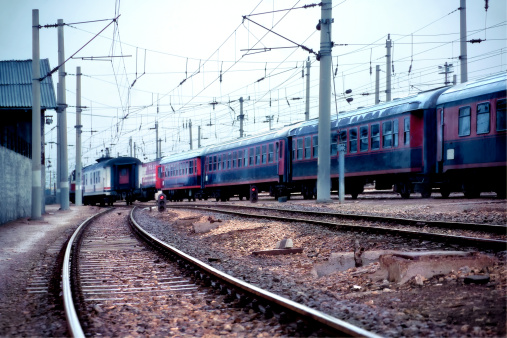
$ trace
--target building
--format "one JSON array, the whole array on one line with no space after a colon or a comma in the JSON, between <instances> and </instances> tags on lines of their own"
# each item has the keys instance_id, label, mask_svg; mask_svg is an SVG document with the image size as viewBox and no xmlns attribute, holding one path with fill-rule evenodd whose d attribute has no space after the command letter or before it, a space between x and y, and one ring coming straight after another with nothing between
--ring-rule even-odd
<instances>
[{"instance_id":1,"label":"building","mask_svg":"<svg viewBox=\"0 0 507 338\"><path fill-rule=\"evenodd\" d=\"M32 108L32 60L0 61L0 224L19 218L30 216L31 212L32 169L31 158ZM41 83L41 135L44 136L45 116L46 109L56 110L57 106L52 77L48 76ZM40 59L40 75L47 74L51 71L48 59ZM44 161L44 140L42 136L42 157Z\"/></svg>"}]
</instances>

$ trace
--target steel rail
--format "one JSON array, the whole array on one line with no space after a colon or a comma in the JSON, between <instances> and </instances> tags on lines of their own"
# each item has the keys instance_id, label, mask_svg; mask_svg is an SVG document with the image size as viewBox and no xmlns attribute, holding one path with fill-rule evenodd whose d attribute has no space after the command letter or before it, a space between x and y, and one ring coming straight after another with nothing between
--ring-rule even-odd
<instances>
[{"instance_id":1,"label":"steel rail","mask_svg":"<svg viewBox=\"0 0 507 338\"><path fill-rule=\"evenodd\" d=\"M259 215L233 211L201 206L170 205L169 208L180 208L189 209L210 211L252 218L262 218L286 222L301 222L335 228L341 228L356 231L364 231L382 233L392 235L399 235L417 239L428 240L442 242L449 242L463 246L467 245L495 251L505 251L507 248L507 241L503 240L492 239L476 237L449 235L423 232L408 230L376 226L371 226L347 224L316 220L312 220L297 218L291 218L279 216L263 215ZM286 211L284 210L272 209L272 211Z\"/></svg>"},{"instance_id":2,"label":"steel rail","mask_svg":"<svg viewBox=\"0 0 507 338\"><path fill-rule=\"evenodd\" d=\"M306 318L309 318L343 335L357 337L368 337L375 338L380 336L355 326L351 324L321 312L252 285L222 272L160 240L142 228L134 219L133 214L136 207L134 207L130 214L130 222L138 234L154 245L168 251L204 272L248 294L254 295L276 305L289 310Z\"/></svg>"},{"instance_id":3,"label":"steel rail","mask_svg":"<svg viewBox=\"0 0 507 338\"><path fill-rule=\"evenodd\" d=\"M420 220L414 219L373 215L355 214L316 211L294 210L278 209L274 208L251 206L225 204L218 206L218 208L245 209L260 211L285 212L295 214L303 214L324 217L333 217L354 220L364 220L377 221L389 223L395 223L399 225L408 225L418 227L428 227L449 229L458 230L464 230L479 231L494 234L504 235L507 234L507 225L488 224L463 222L445 221ZM173 206L177 208L181 206L211 208L211 206L204 205L198 206L190 204L171 205L166 206L171 207Z\"/></svg>"},{"instance_id":4,"label":"steel rail","mask_svg":"<svg viewBox=\"0 0 507 338\"><path fill-rule=\"evenodd\" d=\"M71 336L78 338L84 338L85 335L80 323L74 303L71 284L71 270L73 267L70 261L74 245L76 241L81 234L83 229L98 217L114 209L108 209L91 216L78 227L69 240L66 247L62 270L62 291L65 315L67 319L68 326Z\"/></svg>"}]
</instances>

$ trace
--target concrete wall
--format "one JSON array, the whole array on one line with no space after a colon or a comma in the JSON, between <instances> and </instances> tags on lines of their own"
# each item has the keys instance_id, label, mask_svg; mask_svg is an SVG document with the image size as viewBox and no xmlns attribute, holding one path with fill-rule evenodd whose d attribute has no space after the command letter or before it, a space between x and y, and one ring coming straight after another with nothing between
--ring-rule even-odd
<instances>
[{"instance_id":1,"label":"concrete wall","mask_svg":"<svg viewBox=\"0 0 507 338\"><path fill-rule=\"evenodd\" d=\"M31 159L21 155L15 152L0 146L0 224L19 218L28 217L31 215L31 209L32 171Z\"/></svg>"}]
</instances>

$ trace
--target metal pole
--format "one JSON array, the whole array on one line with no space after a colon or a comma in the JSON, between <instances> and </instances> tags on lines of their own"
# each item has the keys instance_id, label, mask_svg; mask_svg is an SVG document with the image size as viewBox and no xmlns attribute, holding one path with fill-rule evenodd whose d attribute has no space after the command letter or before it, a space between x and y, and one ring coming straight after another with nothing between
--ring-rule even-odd
<instances>
[{"instance_id":1,"label":"metal pole","mask_svg":"<svg viewBox=\"0 0 507 338\"><path fill-rule=\"evenodd\" d=\"M159 151L159 145L158 128L158 121L155 122L156 136L156 157L157 159L160 158Z\"/></svg>"},{"instance_id":2,"label":"metal pole","mask_svg":"<svg viewBox=\"0 0 507 338\"><path fill-rule=\"evenodd\" d=\"M65 62L64 51L64 42L63 19L58 19L58 64L61 65L58 72L59 76L60 90L61 94L60 96L61 100L59 104L61 115L61 126L60 130L61 136L61 175L60 179L61 195L61 210L69 210L69 194L68 171L68 161L67 138L66 100L65 69L64 60Z\"/></svg>"},{"instance_id":3,"label":"metal pole","mask_svg":"<svg viewBox=\"0 0 507 338\"><path fill-rule=\"evenodd\" d=\"M136 142L134 142L134 156L132 157L137 158L136 153Z\"/></svg>"},{"instance_id":4,"label":"metal pole","mask_svg":"<svg viewBox=\"0 0 507 338\"><path fill-rule=\"evenodd\" d=\"M240 121L240 138L244 137L243 136L243 122L244 118L243 109L243 97L240 97L239 101L240 103L240 113L239 117Z\"/></svg>"},{"instance_id":5,"label":"metal pole","mask_svg":"<svg viewBox=\"0 0 507 338\"><path fill-rule=\"evenodd\" d=\"M198 148L202 147L201 146L200 139L201 141L201 127L199 124L198 129Z\"/></svg>"},{"instance_id":6,"label":"metal pole","mask_svg":"<svg viewBox=\"0 0 507 338\"><path fill-rule=\"evenodd\" d=\"M32 140L32 170L31 219L36 220L41 218L41 193L42 189L41 184L41 129L40 125L41 121L40 96L40 57L39 34L39 13L38 9L33 9L32 12L32 136L31 134Z\"/></svg>"},{"instance_id":7,"label":"metal pole","mask_svg":"<svg viewBox=\"0 0 507 338\"><path fill-rule=\"evenodd\" d=\"M467 43L466 38L467 40L466 23L466 0L460 0L460 50L461 56L460 54L461 76L461 83L468 82L467 67Z\"/></svg>"},{"instance_id":8,"label":"metal pole","mask_svg":"<svg viewBox=\"0 0 507 338\"><path fill-rule=\"evenodd\" d=\"M310 99L310 68L311 64L309 58L308 59L306 63L306 68L307 72L306 77L306 104L305 117L305 121L308 121L309 119Z\"/></svg>"},{"instance_id":9,"label":"metal pole","mask_svg":"<svg viewBox=\"0 0 507 338\"><path fill-rule=\"evenodd\" d=\"M190 146L190 150L194 149L193 148L192 135L192 123L190 119L189 122L189 136L190 140L189 144Z\"/></svg>"},{"instance_id":10,"label":"metal pole","mask_svg":"<svg viewBox=\"0 0 507 338\"><path fill-rule=\"evenodd\" d=\"M331 61L332 41L331 37L332 11L332 0L323 0L321 10L321 24L320 62L319 108L318 146L318 166L317 189L317 202L329 202L331 185L330 176L330 165L331 161L330 154L330 145L331 127L330 118L331 96Z\"/></svg>"},{"instance_id":11,"label":"metal pole","mask_svg":"<svg viewBox=\"0 0 507 338\"><path fill-rule=\"evenodd\" d=\"M338 146L339 158L339 202L342 203L344 202L345 188L345 160L346 144L339 144Z\"/></svg>"},{"instance_id":12,"label":"metal pole","mask_svg":"<svg viewBox=\"0 0 507 338\"><path fill-rule=\"evenodd\" d=\"M391 100L391 43L390 34L388 34L388 38L386 41L386 48L387 52L386 59L386 102L392 101Z\"/></svg>"},{"instance_id":13,"label":"metal pole","mask_svg":"<svg viewBox=\"0 0 507 338\"><path fill-rule=\"evenodd\" d=\"M76 70L76 127L76 149L75 188L75 206L82 206L81 178L82 174L81 151L81 135L82 131L81 118L82 107L81 106L81 67L77 67Z\"/></svg>"},{"instance_id":14,"label":"metal pole","mask_svg":"<svg viewBox=\"0 0 507 338\"><path fill-rule=\"evenodd\" d=\"M132 137L129 137L129 156L132 157L132 149L133 151L132 146Z\"/></svg>"},{"instance_id":15,"label":"metal pole","mask_svg":"<svg viewBox=\"0 0 507 338\"><path fill-rule=\"evenodd\" d=\"M378 65L376 65L376 78L375 95L375 104L377 104L380 102L379 95L380 89L379 85L380 81L380 66Z\"/></svg>"}]
</instances>

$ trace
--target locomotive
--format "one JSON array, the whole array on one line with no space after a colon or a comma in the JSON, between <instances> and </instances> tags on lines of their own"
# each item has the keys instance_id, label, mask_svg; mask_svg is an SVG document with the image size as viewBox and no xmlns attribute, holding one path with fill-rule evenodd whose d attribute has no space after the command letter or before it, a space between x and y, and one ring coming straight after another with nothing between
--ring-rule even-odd
<instances>
[{"instance_id":1,"label":"locomotive","mask_svg":"<svg viewBox=\"0 0 507 338\"><path fill-rule=\"evenodd\" d=\"M123 157L113 158L107 155L96 160L97 163L87 166L82 169L82 200L84 205L94 205L98 203L102 206L106 205L110 205L119 200L125 200L127 205L131 204L136 200L141 198L141 190L140 185L139 168L143 165L139 159L132 157ZM70 176L70 201L75 204L75 169Z\"/></svg>"},{"instance_id":2,"label":"locomotive","mask_svg":"<svg viewBox=\"0 0 507 338\"><path fill-rule=\"evenodd\" d=\"M366 183L373 183L376 189L392 189L407 199L412 192L419 192L424 197L430 197L433 189L438 189L444 199L453 191L463 191L466 197L477 197L481 192L494 191L498 197L505 198L506 186L506 101L507 75L503 74L450 87L445 87L422 92L412 96L340 114L331 120L331 190L338 190L338 147L341 143L345 149L345 193L355 198L362 193ZM316 197L318 138L318 119L298 123L265 133L166 157L161 160L156 177L156 188L173 200L215 197L223 202L234 196L249 197L250 191L266 191L276 198L300 192L306 200Z\"/></svg>"}]
</instances>

